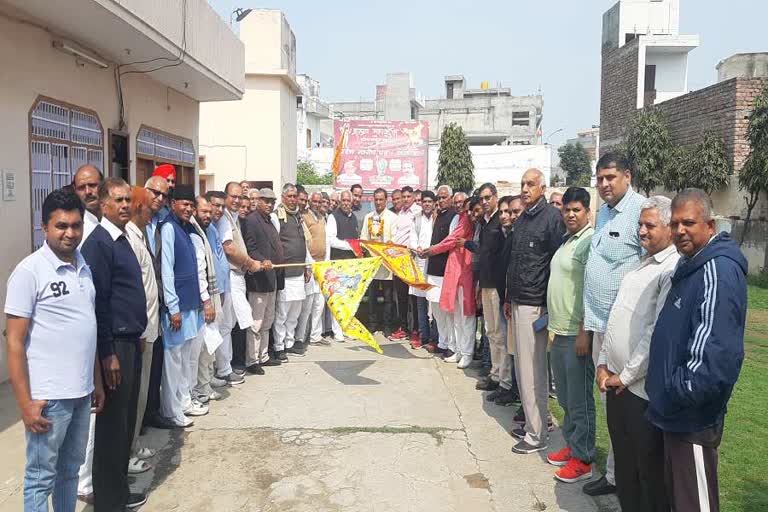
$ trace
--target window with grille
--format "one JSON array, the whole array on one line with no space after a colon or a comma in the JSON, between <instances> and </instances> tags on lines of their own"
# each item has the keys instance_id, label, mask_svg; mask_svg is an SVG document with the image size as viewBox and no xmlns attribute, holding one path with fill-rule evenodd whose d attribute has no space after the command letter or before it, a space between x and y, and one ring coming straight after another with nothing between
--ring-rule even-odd
<instances>
[{"instance_id":1,"label":"window with grille","mask_svg":"<svg viewBox=\"0 0 768 512\"><path fill-rule=\"evenodd\" d=\"M191 165L194 166L196 162L196 158L194 146L191 140L164 133L149 127L141 127L137 136L136 152L138 156L145 157L151 160Z\"/></svg>"},{"instance_id":2,"label":"window with grille","mask_svg":"<svg viewBox=\"0 0 768 512\"><path fill-rule=\"evenodd\" d=\"M512 117L512 126L530 126L530 111L514 111Z\"/></svg>"},{"instance_id":3,"label":"window with grille","mask_svg":"<svg viewBox=\"0 0 768 512\"><path fill-rule=\"evenodd\" d=\"M33 221L33 249L37 249L42 245L44 238L42 227L42 205L45 198L51 191L71 183L74 174L81 165L90 164L103 171L103 129L97 114L84 109L62 104L49 99L41 99L36 102L30 116L31 190Z\"/></svg>"}]
</instances>

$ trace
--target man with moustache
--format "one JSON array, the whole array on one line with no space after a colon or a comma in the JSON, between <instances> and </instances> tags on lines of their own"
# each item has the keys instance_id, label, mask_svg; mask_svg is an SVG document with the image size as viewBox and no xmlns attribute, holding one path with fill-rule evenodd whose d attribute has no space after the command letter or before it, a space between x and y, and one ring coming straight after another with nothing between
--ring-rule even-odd
<instances>
[{"instance_id":1,"label":"man with moustache","mask_svg":"<svg viewBox=\"0 0 768 512\"><path fill-rule=\"evenodd\" d=\"M352 194L348 191L342 191L340 197L340 206L329 215L326 227L326 232L327 242L330 247L330 259L350 259L355 258L354 252L349 244L346 240L359 238L360 234L360 228L352 211ZM345 340L341 327L338 323L335 318L332 318L332 328L334 340L338 342L344 342Z\"/></svg>"},{"instance_id":2,"label":"man with moustache","mask_svg":"<svg viewBox=\"0 0 768 512\"><path fill-rule=\"evenodd\" d=\"M125 507L138 506L146 502L146 495L130 492L127 472L136 421L141 369L140 337L147 327L146 297L140 265L127 237L126 226L132 215L130 186L121 178L107 178L99 186L99 200L103 217L82 248L82 253L91 270L96 291L96 314L98 338L97 347L105 380L106 400L104 410L96 417L93 464L94 503L96 510L120 510Z\"/></svg>"},{"instance_id":3,"label":"man with moustache","mask_svg":"<svg viewBox=\"0 0 768 512\"><path fill-rule=\"evenodd\" d=\"M521 440L511 449L516 453L526 454L547 449L548 387L547 364L547 333L545 328L538 329L533 325L546 315L546 293L551 259L561 242L566 229L560 211L548 204L544 195L546 188L543 173L537 169L529 169L523 176L521 182L521 197L525 210L515 223L511 244L504 311L508 322L508 338L514 341L515 367L517 380L526 420L524 429L513 429L512 434Z\"/></svg>"},{"instance_id":4,"label":"man with moustache","mask_svg":"<svg viewBox=\"0 0 768 512\"><path fill-rule=\"evenodd\" d=\"M309 323L308 342L313 345L330 345L329 341L322 337L323 329L323 313L325 302L318 284L311 274L309 282L305 285L306 298L302 306L302 310L296 330L298 339L303 342L307 339L307 328ZM313 263L327 260L329 256L329 248L326 238L326 220L322 212L322 205L323 199L321 193L315 192L309 196L309 206L303 214L303 223L306 235L309 255Z\"/></svg>"},{"instance_id":5,"label":"man with moustache","mask_svg":"<svg viewBox=\"0 0 768 512\"><path fill-rule=\"evenodd\" d=\"M80 249L93 230L99 222L101 217L100 204L98 197L98 187L103 178L102 173L93 165L87 164L78 168L72 180L72 186L75 192L85 207L85 211L83 221L83 235L80 244Z\"/></svg>"},{"instance_id":6,"label":"man with moustache","mask_svg":"<svg viewBox=\"0 0 768 512\"><path fill-rule=\"evenodd\" d=\"M671 280L671 287L657 320L651 339L645 390L650 398L646 416L651 423L663 432L665 481L669 503L674 511L702 510L719 511L718 450L723 433L726 410L744 359L744 335L747 305L747 261L737 245L727 232L717 233L710 197L702 190L689 188L680 192L672 201L671 228L674 242L681 256Z\"/></svg>"},{"instance_id":7,"label":"man with moustache","mask_svg":"<svg viewBox=\"0 0 768 512\"><path fill-rule=\"evenodd\" d=\"M437 199L434 193L428 190L421 193L421 211L415 218L409 241L409 246L423 275L426 277L427 259L418 256L421 251L430 247L433 227L433 216ZM411 342L411 348L418 349L439 338L430 318L429 305L427 298L427 291L411 287L408 293L416 297L418 324L419 328L419 339Z\"/></svg>"}]
</instances>

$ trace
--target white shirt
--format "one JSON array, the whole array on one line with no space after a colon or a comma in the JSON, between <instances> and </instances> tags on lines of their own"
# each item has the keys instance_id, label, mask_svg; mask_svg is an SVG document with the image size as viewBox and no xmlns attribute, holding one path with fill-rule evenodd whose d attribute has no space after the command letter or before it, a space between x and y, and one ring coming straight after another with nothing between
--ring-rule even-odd
<instances>
[{"instance_id":1,"label":"white shirt","mask_svg":"<svg viewBox=\"0 0 768 512\"><path fill-rule=\"evenodd\" d=\"M99 223L99 219L97 217L87 210L84 211L83 226L83 237L77 249L81 249L83 245L95 228Z\"/></svg>"},{"instance_id":2,"label":"white shirt","mask_svg":"<svg viewBox=\"0 0 768 512\"><path fill-rule=\"evenodd\" d=\"M409 243L409 248L414 251L419 248L423 249L430 248L433 229L433 220L431 216L425 216L422 212L414 218L414 227L411 232ZM428 258L421 258L414 256L415 261L422 273L426 277L426 269ZM411 287L409 287L409 294L419 297L426 297L426 291Z\"/></svg>"},{"instance_id":3,"label":"white shirt","mask_svg":"<svg viewBox=\"0 0 768 512\"><path fill-rule=\"evenodd\" d=\"M609 371L619 374L620 381L634 394L646 400L649 398L644 390L650 344L654 326L671 287L671 279L678 261L679 256L674 245L672 245L652 256L645 256L634 269L628 272L622 280L616 299L609 315L604 341L598 360L598 365L607 365Z\"/></svg>"},{"instance_id":4,"label":"white shirt","mask_svg":"<svg viewBox=\"0 0 768 512\"><path fill-rule=\"evenodd\" d=\"M90 270L79 251L75 251L75 264L67 263L59 259L46 243L18 264L8 280L5 313L14 316L31 319L25 342L31 396L32 400L55 400L80 398L92 393L97 337L95 307L95 291Z\"/></svg>"},{"instance_id":5,"label":"white shirt","mask_svg":"<svg viewBox=\"0 0 768 512\"><path fill-rule=\"evenodd\" d=\"M158 288L152 258L146 245L144 234L140 228L131 221L126 226L126 232L128 240L135 254L140 266L142 275L142 280L145 292L147 303L147 326L144 332L141 336L149 343L153 343L158 336L159 326L159 313Z\"/></svg>"},{"instance_id":6,"label":"white shirt","mask_svg":"<svg viewBox=\"0 0 768 512\"><path fill-rule=\"evenodd\" d=\"M360 240L371 240L385 242L392 242L395 233L397 228L398 218L396 214L385 208L381 215L374 211L366 214L364 218L360 236ZM374 276L374 279L381 280L392 280L392 273L382 264ZM371 224L375 233L378 233L383 221L383 230L382 235L374 237L369 230L369 219L371 219Z\"/></svg>"},{"instance_id":7,"label":"white shirt","mask_svg":"<svg viewBox=\"0 0 768 512\"><path fill-rule=\"evenodd\" d=\"M401 209L397 215L398 217L398 223L396 232L393 238L393 243L400 245L408 245L415 218L421 212L421 208L418 204L414 203L407 209Z\"/></svg>"}]
</instances>

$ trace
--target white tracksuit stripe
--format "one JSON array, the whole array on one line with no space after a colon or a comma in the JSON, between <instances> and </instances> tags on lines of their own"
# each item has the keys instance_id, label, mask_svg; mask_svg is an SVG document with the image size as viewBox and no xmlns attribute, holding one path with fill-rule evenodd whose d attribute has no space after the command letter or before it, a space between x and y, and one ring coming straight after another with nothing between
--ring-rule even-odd
<instances>
[{"instance_id":1,"label":"white tracksuit stripe","mask_svg":"<svg viewBox=\"0 0 768 512\"><path fill-rule=\"evenodd\" d=\"M690 356L687 365L690 370L695 361L696 348L699 342L701 335L705 329L707 321L707 307L706 307L710 289L710 283L709 274L707 270L707 264L704 265L704 291L702 303L700 307L701 313L701 321L695 332L694 339L690 348Z\"/></svg>"},{"instance_id":2,"label":"white tracksuit stripe","mask_svg":"<svg viewBox=\"0 0 768 512\"><path fill-rule=\"evenodd\" d=\"M714 260L710 260L707 265L711 265L710 269L711 275L712 290L711 297L711 302L709 306L710 310L709 315L710 320L708 326L708 328L699 345L697 353L697 362L692 369L692 372L696 372L703 363L703 354L707 340L710 336L714 322L714 315L717 298L717 269Z\"/></svg>"},{"instance_id":3,"label":"white tracksuit stripe","mask_svg":"<svg viewBox=\"0 0 768 512\"><path fill-rule=\"evenodd\" d=\"M716 278L716 269L714 261L711 260L704 265L704 279L705 283L704 298L701 307L702 320L696 332L690 351L691 356L687 366L694 373L701 365L704 345L711 332L714 321L714 308L716 300L717 283Z\"/></svg>"}]
</instances>

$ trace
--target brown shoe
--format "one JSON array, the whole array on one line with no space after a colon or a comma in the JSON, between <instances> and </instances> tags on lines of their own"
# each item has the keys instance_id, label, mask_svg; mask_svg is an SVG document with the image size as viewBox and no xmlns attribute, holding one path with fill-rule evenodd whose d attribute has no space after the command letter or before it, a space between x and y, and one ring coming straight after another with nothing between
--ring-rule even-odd
<instances>
[{"instance_id":1,"label":"brown shoe","mask_svg":"<svg viewBox=\"0 0 768 512\"><path fill-rule=\"evenodd\" d=\"M78 494L77 499L89 505L93 505L94 503L94 495L95 494L92 493L84 495L82 494Z\"/></svg>"}]
</instances>

